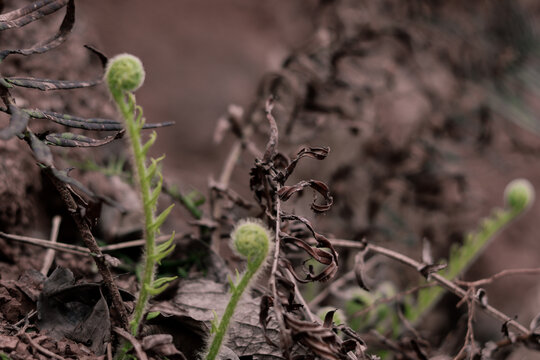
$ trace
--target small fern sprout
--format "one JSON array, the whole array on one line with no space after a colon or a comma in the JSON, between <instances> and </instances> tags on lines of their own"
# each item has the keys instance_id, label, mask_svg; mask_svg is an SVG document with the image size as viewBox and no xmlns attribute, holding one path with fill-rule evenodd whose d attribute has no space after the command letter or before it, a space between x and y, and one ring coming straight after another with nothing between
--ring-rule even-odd
<instances>
[{"instance_id":1,"label":"small fern sprout","mask_svg":"<svg viewBox=\"0 0 540 360\"><path fill-rule=\"evenodd\" d=\"M106 81L111 92L114 97L121 96L123 92L134 92L143 84L145 77L145 73L143 65L139 58L129 54L120 54L110 59L106 67L105 76Z\"/></svg>"},{"instance_id":2,"label":"small fern sprout","mask_svg":"<svg viewBox=\"0 0 540 360\"><path fill-rule=\"evenodd\" d=\"M145 77L145 72L141 62L137 57L127 54L121 54L110 59L105 74L105 80L112 96L124 120L132 151L134 164L134 173L140 193L144 216L145 234L145 241L143 267L140 283L140 291L138 295L130 325L131 334L137 335L146 310L149 299L163 291L175 277L163 277L156 279L156 269L158 264L174 250L174 232L169 240L161 244L156 245L156 237L161 226L173 208L172 204L160 214L156 214L157 203L161 191L163 180L159 163L165 156L155 159L147 159L147 154L156 139L156 132L152 133L147 141L143 142L141 133L145 123L142 108L136 104L135 96L133 92L141 86Z\"/></svg>"},{"instance_id":3,"label":"small fern sprout","mask_svg":"<svg viewBox=\"0 0 540 360\"><path fill-rule=\"evenodd\" d=\"M534 188L528 180L524 179L515 179L508 184L504 192L505 204L508 207L513 211L519 213L527 209L531 206L534 201L535 195Z\"/></svg>"},{"instance_id":4,"label":"small fern sprout","mask_svg":"<svg viewBox=\"0 0 540 360\"><path fill-rule=\"evenodd\" d=\"M215 321L212 327L213 339L206 356L206 360L214 360L219 353L220 348L225 338L231 318L242 295L256 276L256 275L266 262L269 254L272 249L272 233L260 221L253 219L240 221L231 235L233 249L240 255L246 258L246 269L242 276L237 273L237 279L236 283L229 279L230 285L231 297L220 322Z\"/></svg>"},{"instance_id":5,"label":"small fern sprout","mask_svg":"<svg viewBox=\"0 0 540 360\"><path fill-rule=\"evenodd\" d=\"M481 222L479 229L468 234L461 245L456 245L452 246L448 259L448 266L442 274L445 278L452 280L467 269L476 259L480 254L488 243L493 239L498 232L531 207L534 201L535 193L532 185L527 179L514 179L506 187L504 193L504 199L505 205L504 209L495 209L492 214ZM431 287L420 291L418 295L418 304L415 310L410 311L408 318L413 322L419 319L424 312L431 308L443 292L442 288L438 287Z\"/></svg>"},{"instance_id":6,"label":"small fern sprout","mask_svg":"<svg viewBox=\"0 0 540 360\"><path fill-rule=\"evenodd\" d=\"M233 243L233 249L240 255L246 258L248 270L252 268L256 271L265 260L270 249L271 239L271 233L260 221L251 219L251 220L240 221L231 236Z\"/></svg>"}]
</instances>

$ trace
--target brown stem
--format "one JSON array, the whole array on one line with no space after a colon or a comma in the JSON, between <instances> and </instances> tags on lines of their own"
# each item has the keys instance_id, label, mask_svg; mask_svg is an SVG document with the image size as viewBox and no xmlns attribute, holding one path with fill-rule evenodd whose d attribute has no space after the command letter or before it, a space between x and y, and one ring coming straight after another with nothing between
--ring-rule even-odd
<instances>
[{"instance_id":1,"label":"brown stem","mask_svg":"<svg viewBox=\"0 0 540 360\"><path fill-rule=\"evenodd\" d=\"M60 360L65 360L64 358L58 355L43 347L33 340L29 334L27 333L23 333L24 336L32 347L34 347L36 350L50 358Z\"/></svg>"},{"instance_id":2,"label":"brown stem","mask_svg":"<svg viewBox=\"0 0 540 360\"><path fill-rule=\"evenodd\" d=\"M424 268L424 264L395 251L371 244L367 244L364 242L357 242L348 240L336 239L329 239L334 246L339 247L355 248L361 250L365 250L380 254L402 263L419 271ZM511 326L521 334L529 334L529 330L524 326L518 322L512 319L497 309L489 305L484 305L479 302L481 301L474 296L474 301L482 306L480 308L492 317L501 321ZM436 273L431 273L428 279L435 281L442 287L463 299L469 296L466 290L463 289L453 282Z\"/></svg>"},{"instance_id":3,"label":"brown stem","mask_svg":"<svg viewBox=\"0 0 540 360\"><path fill-rule=\"evenodd\" d=\"M501 278L509 276L520 275L535 275L540 273L540 268L525 268L521 269L507 269L499 272L495 274L488 278L478 280L470 282L455 280L458 285L470 287L477 287L489 284Z\"/></svg>"},{"instance_id":4,"label":"brown stem","mask_svg":"<svg viewBox=\"0 0 540 360\"><path fill-rule=\"evenodd\" d=\"M280 238L280 221L281 223L280 214L280 201L276 191L275 199L276 203L275 230L275 238L274 251L270 276L269 282L269 286L271 290L274 299L274 303L273 307L276 315L276 319L278 323L280 331L283 333L282 338L284 338L287 330L283 317L283 307L281 303L277 289L276 278L278 267L280 252L281 243ZM279 183L277 186L277 190L279 190Z\"/></svg>"},{"instance_id":5,"label":"brown stem","mask_svg":"<svg viewBox=\"0 0 540 360\"><path fill-rule=\"evenodd\" d=\"M112 299L113 306L119 314L122 327L127 328L128 322L128 316L118 289L114 281L112 274L103 254L91 232L89 225L79 211L77 205L66 184L57 179L50 171L45 171L49 178L60 194L61 198L71 215L86 246L91 252L99 272L102 277Z\"/></svg>"},{"instance_id":6,"label":"brown stem","mask_svg":"<svg viewBox=\"0 0 540 360\"><path fill-rule=\"evenodd\" d=\"M114 327L113 329L117 334L121 336L132 344L136 354L139 360L148 360L148 358L142 347L142 346L138 340L130 333L123 329L118 327Z\"/></svg>"},{"instance_id":7,"label":"brown stem","mask_svg":"<svg viewBox=\"0 0 540 360\"><path fill-rule=\"evenodd\" d=\"M55 252L54 248L49 248L46 252L41 270L41 273L46 277L54 260ZM57 241L58 234L61 221L61 217L57 215L53 217L51 233L49 242L54 245Z\"/></svg>"}]
</instances>

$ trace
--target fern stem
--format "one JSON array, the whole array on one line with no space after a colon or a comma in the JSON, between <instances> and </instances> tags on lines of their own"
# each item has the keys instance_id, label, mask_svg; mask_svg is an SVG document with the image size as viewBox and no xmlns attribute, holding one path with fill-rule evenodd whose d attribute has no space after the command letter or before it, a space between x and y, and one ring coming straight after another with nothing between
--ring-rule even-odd
<instances>
[{"instance_id":1,"label":"fern stem","mask_svg":"<svg viewBox=\"0 0 540 360\"><path fill-rule=\"evenodd\" d=\"M147 303L150 296L148 289L148 285L154 283L155 271L154 251L155 249L155 232L152 226L154 219L153 210L149 203L151 195L150 181L147 177L147 168L145 162L145 155L142 150L142 146L140 132L141 125L135 119L135 103L133 94L128 94L128 99L129 103L127 105L124 99L115 97L115 99L126 122L126 126L130 140L134 156L135 168L135 177L140 190L145 224L145 237L146 243L143 264L144 262L144 268L141 280L140 293L136 303L132 320L130 322L131 334L137 335L139 326L142 320Z\"/></svg>"},{"instance_id":2,"label":"fern stem","mask_svg":"<svg viewBox=\"0 0 540 360\"><path fill-rule=\"evenodd\" d=\"M209 360L214 360L218 354L222 343L225 337L231 319L234 313L238 303L243 293L247 287L251 279L256 272L248 268L238 284L233 289L230 300L226 308L210 347L206 359Z\"/></svg>"}]
</instances>

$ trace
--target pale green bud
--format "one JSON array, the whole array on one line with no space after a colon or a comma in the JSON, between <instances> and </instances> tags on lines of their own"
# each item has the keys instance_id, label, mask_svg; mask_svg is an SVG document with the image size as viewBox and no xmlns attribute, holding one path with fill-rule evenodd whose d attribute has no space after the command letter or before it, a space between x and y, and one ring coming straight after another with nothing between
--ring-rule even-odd
<instances>
[{"instance_id":1,"label":"pale green bud","mask_svg":"<svg viewBox=\"0 0 540 360\"><path fill-rule=\"evenodd\" d=\"M236 227L231 236L234 248L239 254L248 259L248 263L256 263L260 265L267 255L269 251L272 237L271 232L258 220L251 219L242 221Z\"/></svg>"},{"instance_id":2,"label":"pale green bud","mask_svg":"<svg viewBox=\"0 0 540 360\"><path fill-rule=\"evenodd\" d=\"M139 58L129 54L120 54L110 59L107 65L105 73L105 79L110 90L113 95L124 92L132 92L138 89L143 84L145 77L145 72L142 63Z\"/></svg>"},{"instance_id":3,"label":"pale green bud","mask_svg":"<svg viewBox=\"0 0 540 360\"><path fill-rule=\"evenodd\" d=\"M511 209L519 212L523 211L527 209L531 206L534 201L535 194L533 185L526 179L515 179L507 185L504 193L505 203Z\"/></svg>"}]
</instances>

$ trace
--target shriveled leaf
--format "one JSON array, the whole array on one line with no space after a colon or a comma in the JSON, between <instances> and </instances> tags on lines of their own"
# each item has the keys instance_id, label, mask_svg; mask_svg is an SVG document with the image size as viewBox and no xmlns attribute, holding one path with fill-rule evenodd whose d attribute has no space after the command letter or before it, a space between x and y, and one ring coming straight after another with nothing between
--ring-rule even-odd
<instances>
[{"instance_id":1,"label":"shriveled leaf","mask_svg":"<svg viewBox=\"0 0 540 360\"><path fill-rule=\"evenodd\" d=\"M419 269L418 270L425 278L429 280L432 273L435 273L446 268L448 264L442 263L440 264L423 264L423 266Z\"/></svg>"},{"instance_id":2,"label":"shriveled leaf","mask_svg":"<svg viewBox=\"0 0 540 360\"><path fill-rule=\"evenodd\" d=\"M103 139L95 139L82 135L75 134L71 133L54 133L46 135L47 144L52 145L64 147L95 147L104 145L109 143L116 139L122 138L125 131L121 130L114 135L107 137Z\"/></svg>"},{"instance_id":3,"label":"shriveled leaf","mask_svg":"<svg viewBox=\"0 0 540 360\"><path fill-rule=\"evenodd\" d=\"M8 29L21 27L29 23L37 20L45 16L55 12L67 4L69 0L40 0L42 1L37 1L22 8L0 15L0 31Z\"/></svg>"},{"instance_id":4,"label":"shriveled leaf","mask_svg":"<svg viewBox=\"0 0 540 360\"><path fill-rule=\"evenodd\" d=\"M312 159L322 160L326 158L331 148L325 147L305 147L300 150L297 154L295 158L286 166L284 173L281 173L278 179L278 181L282 184L286 183L285 182L293 172L299 160L305 157L314 158Z\"/></svg>"},{"instance_id":5,"label":"shriveled leaf","mask_svg":"<svg viewBox=\"0 0 540 360\"><path fill-rule=\"evenodd\" d=\"M317 247L327 248L330 250L337 263L338 255L330 240L323 235L315 231L313 226L310 221L303 217L298 215L281 213L282 220L294 220L298 221L304 225L309 231L317 242Z\"/></svg>"},{"instance_id":6,"label":"shriveled leaf","mask_svg":"<svg viewBox=\"0 0 540 360\"><path fill-rule=\"evenodd\" d=\"M270 128L270 135L263 158L264 163L269 163L273 159L277 152L278 136L278 130L276 121L272 114L273 106L274 106L273 97L269 97L266 102L265 107L266 117L269 122Z\"/></svg>"},{"instance_id":7,"label":"shriveled leaf","mask_svg":"<svg viewBox=\"0 0 540 360\"><path fill-rule=\"evenodd\" d=\"M289 261L285 261L287 267L291 272L297 281L304 283L316 281L327 281L335 275L338 269L337 262L331 252L313 247L303 240L283 233L281 233L282 241L288 244L292 244L302 249L315 260L326 266L318 273L314 273L312 268L303 268L306 273L305 279L298 276L296 272Z\"/></svg>"},{"instance_id":8,"label":"shriveled leaf","mask_svg":"<svg viewBox=\"0 0 540 360\"><path fill-rule=\"evenodd\" d=\"M3 80L12 85L21 87L37 89L42 91L57 90L62 90L82 88L94 86L98 84L102 81L102 77L87 81L56 80L48 79L29 78L27 77L12 77L10 78L4 78Z\"/></svg>"},{"instance_id":9,"label":"shriveled leaf","mask_svg":"<svg viewBox=\"0 0 540 360\"><path fill-rule=\"evenodd\" d=\"M317 213L322 213L328 211L331 207L333 203L333 199L330 194L328 186L323 182L316 180L311 180L307 181L303 180L296 184L291 186L284 186L278 191L278 195L282 201L286 201L294 194L303 190L307 187L309 187L321 194L324 197L325 203L321 204L317 204L315 199L311 205L312 210Z\"/></svg>"},{"instance_id":10,"label":"shriveled leaf","mask_svg":"<svg viewBox=\"0 0 540 360\"><path fill-rule=\"evenodd\" d=\"M367 285L367 276L365 273L365 263L364 258L367 252L365 251L361 251L356 254L355 259L354 271L357 282L360 287L365 290L369 292L370 290L368 286Z\"/></svg>"},{"instance_id":11,"label":"shriveled leaf","mask_svg":"<svg viewBox=\"0 0 540 360\"><path fill-rule=\"evenodd\" d=\"M124 125L116 120L97 118L84 118L72 115L43 110L34 109L32 110L24 110L29 113L32 118L45 119L70 127L88 130L105 131L119 131L123 129ZM149 129L163 127L173 125L175 122L165 122L161 123L145 124L144 129ZM1 107L0 111L4 111Z\"/></svg>"},{"instance_id":12,"label":"shriveled leaf","mask_svg":"<svg viewBox=\"0 0 540 360\"><path fill-rule=\"evenodd\" d=\"M315 231L310 221L303 217L297 215L281 213L282 220L295 220L306 226L313 237L317 242L317 247L312 246L302 239L296 237L286 233L279 233L284 243L289 243L303 250L314 259L325 266L322 271L317 274L313 273L309 267L307 270L307 274L305 279L300 278L296 273L290 264L287 265L289 269L298 281L304 282L317 281L326 281L332 278L336 273L339 265L337 252L329 240L323 235ZM319 248L325 248L326 250Z\"/></svg>"},{"instance_id":13,"label":"shriveled leaf","mask_svg":"<svg viewBox=\"0 0 540 360\"><path fill-rule=\"evenodd\" d=\"M488 306L488 297L486 292L483 288L479 288L476 292L475 296L479 301L482 307L484 307L484 308Z\"/></svg>"},{"instance_id":14,"label":"shriveled leaf","mask_svg":"<svg viewBox=\"0 0 540 360\"><path fill-rule=\"evenodd\" d=\"M8 55L13 54L25 55L25 56L33 54L46 52L58 46L64 42L71 31L73 27L75 19L75 9L74 0L70 0L67 5L66 13L63 21L58 31L54 36L27 49L12 49L0 51L0 62L4 60Z\"/></svg>"},{"instance_id":15,"label":"shriveled leaf","mask_svg":"<svg viewBox=\"0 0 540 360\"><path fill-rule=\"evenodd\" d=\"M108 62L108 57L96 48L90 45L84 45L85 49L86 48L98 57L100 60L102 67L105 68Z\"/></svg>"},{"instance_id":16,"label":"shriveled leaf","mask_svg":"<svg viewBox=\"0 0 540 360\"><path fill-rule=\"evenodd\" d=\"M332 360L338 360L350 358L346 355L350 351L355 351L357 347L343 341L337 336L332 327L327 327L323 324L302 320L289 313L284 313L284 319L286 324L291 330L294 335L295 340L311 350L316 355L323 359Z\"/></svg>"},{"instance_id":17,"label":"shriveled leaf","mask_svg":"<svg viewBox=\"0 0 540 360\"><path fill-rule=\"evenodd\" d=\"M29 118L28 114L27 114L20 109L14 105L9 105L9 111L11 114L9 125L5 128L0 131L0 140L7 140L18 134L20 134L25 130L28 123Z\"/></svg>"},{"instance_id":18,"label":"shriveled leaf","mask_svg":"<svg viewBox=\"0 0 540 360\"><path fill-rule=\"evenodd\" d=\"M94 192L93 192L81 183L75 179L69 176L67 171L65 170L59 170L55 168L51 168L50 170L53 175L59 180L67 184L71 185L75 187L87 195L93 198L97 197L96 196Z\"/></svg>"},{"instance_id":19,"label":"shriveled leaf","mask_svg":"<svg viewBox=\"0 0 540 360\"><path fill-rule=\"evenodd\" d=\"M323 323L323 327L329 328L332 326L333 322L334 315L337 310L338 309L334 309L327 312L325 315Z\"/></svg>"},{"instance_id":20,"label":"shriveled leaf","mask_svg":"<svg viewBox=\"0 0 540 360\"><path fill-rule=\"evenodd\" d=\"M51 152L47 145L40 140L31 132L29 132L28 135L30 146L33 152L34 156L38 162L47 167L53 167L53 157Z\"/></svg>"},{"instance_id":21,"label":"shriveled leaf","mask_svg":"<svg viewBox=\"0 0 540 360\"><path fill-rule=\"evenodd\" d=\"M178 291L173 300L157 304L151 307L150 311L160 311L164 316L180 313L195 320L204 322L210 330L215 311L221 316L229 300L230 294L224 285L205 279L199 280L185 280L181 282ZM280 349L267 344L264 337L263 332L259 324L259 308L260 298L253 299L249 296L243 296L231 322L228 335L229 340L226 345L234 351L239 357L248 357L253 356L254 359L283 359ZM268 324L268 336L277 343L278 333L274 320Z\"/></svg>"}]
</instances>

